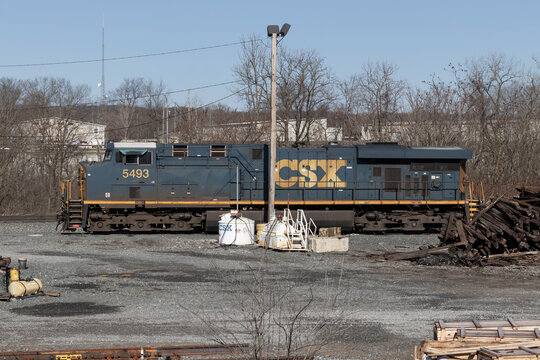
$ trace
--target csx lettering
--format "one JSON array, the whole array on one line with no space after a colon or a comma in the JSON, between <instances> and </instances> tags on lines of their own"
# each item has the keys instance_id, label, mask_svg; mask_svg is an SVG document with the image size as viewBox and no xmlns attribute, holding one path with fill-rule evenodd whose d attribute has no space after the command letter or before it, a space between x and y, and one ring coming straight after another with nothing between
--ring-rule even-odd
<instances>
[{"instance_id":1,"label":"csx lettering","mask_svg":"<svg viewBox=\"0 0 540 360\"><path fill-rule=\"evenodd\" d=\"M317 187L321 188L334 187L346 187L346 183L336 175L339 170L347 165L347 160L310 160L308 159L299 161L297 160L282 159L276 163L276 179L277 177L276 185L282 187L291 187L295 186L307 188ZM282 177L281 169L289 169L289 178ZM318 176L318 170L320 167L325 174L319 180Z\"/></svg>"},{"instance_id":2,"label":"csx lettering","mask_svg":"<svg viewBox=\"0 0 540 360\"><path fill-rule=\"evenodd\" d=\"M148 178L149 176L149 170L147 169L133 169L131 170L127 169L123 169L122 172L122 177L125 178L130 178L128 177L135 178Z\"/></svg>"},{"instance_id":3,"label":"csx lettering","mask_svg":"<svg viewBox=\"0 0 540 360\"><path fill-rule=\"evenodd\" d=\"M232 231L232 225L224 225L221 224L219 225L220 231Z\"/></svg>"}]
</instances>

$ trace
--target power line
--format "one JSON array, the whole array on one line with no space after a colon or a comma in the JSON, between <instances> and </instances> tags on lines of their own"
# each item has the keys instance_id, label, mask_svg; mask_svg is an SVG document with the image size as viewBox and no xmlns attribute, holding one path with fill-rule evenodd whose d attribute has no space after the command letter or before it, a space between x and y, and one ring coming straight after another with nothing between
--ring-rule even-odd
<instances>
[{"instance_id":1,"label":"power line","mask_svg":"<svg viewBox=\"0 0 540 360\"><path fill-rule=\"evenodd\" d=\"M242 88L242 89L223 97L195 108L189 109L180 113L177 113L172 116L169 116L169 119L175 118L183 116L200 109L213 105L229 98L236 95L241 92L247 88ZM148 122L142 123L130 126L123 127L111 129L107 129L107 131L112 131L123 130L137 127L147 125L154 124L153 120ZM94 133L90 132L88 133L83 133L80 135L89 135Z\"/></svg>"},{"instance_id":2,"label":"power line","mask_svg":"<svg viewBox=\"0 0 540 360\"><path fill-rule=\"evenodd\" d=\"M123 56L100 59L79 60L63 61L40 63L11 64L1 64L0 68L34 67L41 66L51 66L60 65L79 64L92 63L106 61L114 61L134 59L168 55L191 52L199 51L232 46L253 42L257 41L261 41L261 39L256 39L254 40L248 40L230 43L221 44L203 47L187 49L176 50L163 52L143 54L127 56Z\"/></svg>"},{"instance_id":3,"label":"power line","mask_svg":"<svg viewBox=\"0 0 540 360\"><path fill-rule=\"evenodd\" d=\"M186 92L210 88L233 84L239 82L238 80L230 81L195 87L169 91L160 93L144 95L136 98L139 99L144 99L154 97L158 97L162 95L167 95ZM9 111L24 110L36 110L54 108L59 108L63 106L59 105L16 105L12 108L8 109L4 108L0 108L0 110L5 112ZM63 107L80 107L87 106L98 105L106 103L112 103L120 101L126 98L114 98L112 99L108 99L104 101L95 101L91 102L79 103ZM130 99L135 99L133 98L127 98Z\"/></svg>"},{"instance_id":4,"label":"power line","mask_svg":"<svg viewBox=\"0 0 540 360\"><path fill-rule=\"evenodd\" d=\"M243 88L230 94L195 108L192 108L186 111L181 112L169 117L169 119L179 117L215 104L234 96L241 92L247 88ZM149 125L154 123L154 121L146 122L134 125L109 129L106 129L107 132L136 128L142 126ZM0 138L21 138L30 139L41 138L41 136L19 135L0 135ZM86 135L90 135L94 134L93 130L92 132L82 133L77 133L77 136ZM184 90L179 90L175 92L187 91L188 89Z\"/></svg>"}]
</instances>

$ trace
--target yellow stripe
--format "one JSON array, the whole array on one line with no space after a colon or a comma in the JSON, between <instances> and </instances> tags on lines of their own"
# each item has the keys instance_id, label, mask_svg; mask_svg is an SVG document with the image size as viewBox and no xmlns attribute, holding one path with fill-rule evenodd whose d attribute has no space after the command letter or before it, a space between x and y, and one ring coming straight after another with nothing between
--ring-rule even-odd
<instances>
[{"instance_id":1,"label":"yellow stripe","mask_svg":"<svg viewBox=\"0 0 540 360\"><path fill-rule=\"evenodd\" d=\"M357 200L351 201L353 200L317 201L312 201L308 200L306 201L276 201L276 204L285 205L289 204L292 205L464 205L467 201L445 201L433 200L429 201L421 200Z\"/></svg>"},{"instance_id":2,"label":"yellow stripe","mask_svg":"<svg viewBox=\"0 0 540 360\"><path fill-rule=\"evenodd\" d=\"M308 200L306 201L276 201L275 204L280 205L366 205L462 205L467 204L465 200L452 201L442 200L374 200L340 200L330 201ZM143 201L147 205L232 205L236 204L236 201ZM83 200L84 204L89 205L135 205L137 201L112 201L90 200ZM239 201L239 205L265 205L268 203L264 201Z\"/></svg>"}]
</instances>

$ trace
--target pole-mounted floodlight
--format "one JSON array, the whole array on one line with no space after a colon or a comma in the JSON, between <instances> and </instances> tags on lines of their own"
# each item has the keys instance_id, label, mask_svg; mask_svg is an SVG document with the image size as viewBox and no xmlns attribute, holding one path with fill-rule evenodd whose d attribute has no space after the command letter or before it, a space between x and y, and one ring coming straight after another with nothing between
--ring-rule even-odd
<instances>
[{"instance_id":1,"label":"pole-mounted floodlight","mask_svg":"<svg viewBox=\"0 0 540 360\"><path fill-rule=\"evenodd\" d=\"M267 34L270 38L273 34L275 34L282 37L286 36L291 26L290 24L286 23L282 25L281 29L280 30L278 25L271 25L267 26Z\"/></svg>"},{"instance_id":2,"label":"pole-mounted floodlight","mask_svg":"<svg viewBox=\"0 0 540 360\"><path fill-rule=\"evenodd\" d=\"M279 32L279 26L277 25L271 25L267 26L267 33L270 38L273 34L278 34Z\"/></svg>"},{"instance_id":3,"label":"pole-mounted floodlight","mask_svg":"<svg viewBox=\"0 0 540 360\"><path fill-rule=\"evenodd\" d=\"M271 65L272 69L271 86L271 130L269 176L268 210L268 222L274 216L275 194L276 163L277 151L277 125L276 102L276 66L277 40L278 36L284 37L288 32L290 28L290 24L284 23L280 30L278 25L271 25L267 26L267 33L269 37L272 37L272 52Z\"/></svg>"},{"instance_id":4,"label":"pole-mounted floodlight","mask_svg":"<svg viewBox=\"0 0 540 360\"><path fill-rule=\"evenodd\" d=\"M281 30L279 31L279 35L283 36L282 37L286 36L291 26L290 24L286 23L281 27Z\"/></svg>"}]
</instances>

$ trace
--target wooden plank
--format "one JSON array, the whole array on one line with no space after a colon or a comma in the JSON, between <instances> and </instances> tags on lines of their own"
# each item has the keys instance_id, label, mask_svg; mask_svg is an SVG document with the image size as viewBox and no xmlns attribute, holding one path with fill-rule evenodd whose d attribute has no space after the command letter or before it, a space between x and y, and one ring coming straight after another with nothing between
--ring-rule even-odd
<instances>
[{"instance_id":1,"label":"wooden plank","mask_svg":"<svg viewBox=\"0 0 540 360\"><path fill-rule=\"evenodd\" d=\"M533 354L540 354L540 350L536 349L532 349L525 346L519 346L519 349L527 352Z\"/></svg>"},{"instance_id":2,"label":"wooden plank","mask_svg":"<svg viewBox=\"0 0 540 360\"><path fill-rule=\"evenodd\" d=\"M463 227L463 222L462 224L461 220L457 220L455 224L457 229L460 240L461 243L466 244L468 243L468 240Z\"/></svg>"},{"instance_id":3,"label":"wooden plank","mask_svg":"<svg viewBox=\"0 0 540 360\"><path fill-rule=\"evenodd\" d=\"M536 328L540 335L540 320L513 320L512 318L510 323L507 318L506 320L476 320L477 324L472 321L447 321L439 320L435 322L434 331L434 336L435 340L440 341L451 340L456 336L457 332L463 328L467 330L476 330L478 329L477 325L481 325L481 330L495 330L500 327L505 331L520 330L534 331ZM494 338L497 334L493 334Z\"/></svg>"},{"instance_id":4,"label":"wooden plank","mask_svg":"<svg viewBox=\"0 0 540 360\"><path fill-rule=\"evenodd\" d=\"M540 347L540 341L516 341L516 342L491 345L484 344L480 345L466 346L469 344L463 341L463 347L451 348L438 348L432 344L424 345L423 350L424 354L428 355L439 356L450 356L461 355L474 354L482 348L485 348L492 351L501 350L505 350L518 349L519 346L526 346L530 348Z\"/></svg>"},{"instance_id":5,"label":"wooden plank","mask_svg":"<svg viewBox=\"0 0 540 360\"><path fill-rule=\"evenodd\" d=\"M503 197L501 194L495 201L490 204L485 208L475 215L473 219L470 224L474 224L477 220L497 203Z\"/></svg>"},{"instance_id":6,"label":"wooden plank","mask_svg":"<svg viewBox=\"0 0 540 360\"><path fill-rule=\"evenodd\" d=\"M391 261L405 260L417 258L425 256L431 254L440 254L447 253L449 248L462 244L453 244L439 247L434 247L434 248L415 251L410 252L394 253L389 254L385 255L385 259Z\"/></svg>"},{"instance_id":7,"label":"wooden plank","mask_svg":"<svg viewBox=\"0 0 540 360\"><path fill-rule=\"evenodd\" d=\"M509 328L509 324L507 320L479 320L483 328L488 328L495 329L498 327ZM540 319L533 319L529 320L513 320L517 327L530 327L530 331L536 328L540 328ZM460 327L473 328L475 324L471 321L445 321L445 326L448 328L458 328Z\"/></svg>"},{"instance_id":8,"label":"wooden plank","mask_svg":"<svg viewBox=\"0 0 540 360\"><path fill-rule=\"evenodd\" d=\"M450 233L451 226L453 225L454 221L454 213L452 212L449 217L445 232L444 237L443 235L442 243L445 243L447 240Z\"/></svg>"}]
</instances>

